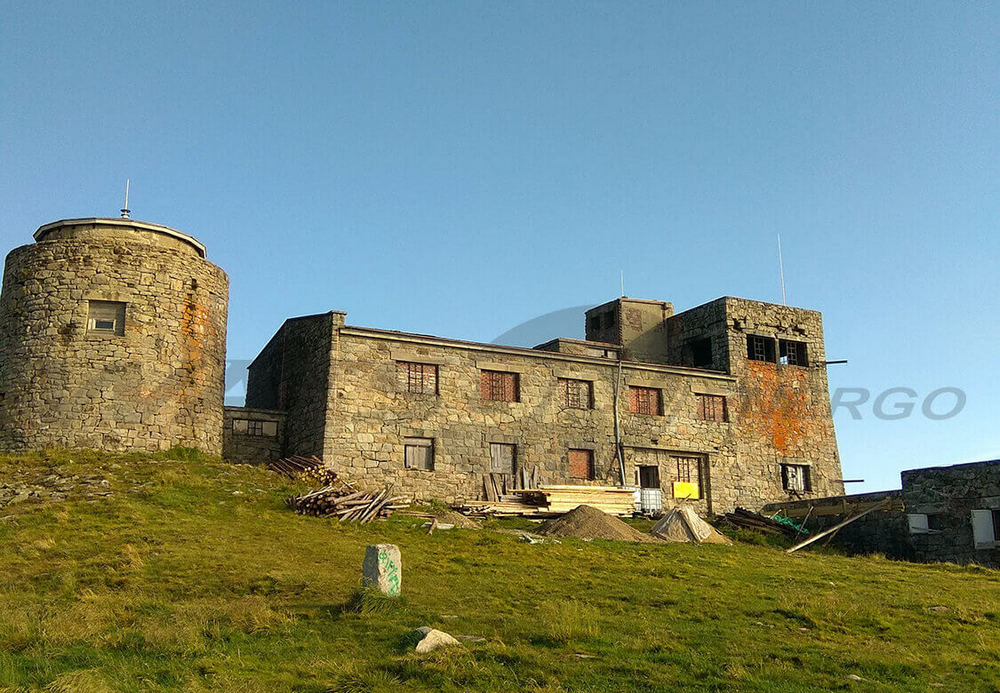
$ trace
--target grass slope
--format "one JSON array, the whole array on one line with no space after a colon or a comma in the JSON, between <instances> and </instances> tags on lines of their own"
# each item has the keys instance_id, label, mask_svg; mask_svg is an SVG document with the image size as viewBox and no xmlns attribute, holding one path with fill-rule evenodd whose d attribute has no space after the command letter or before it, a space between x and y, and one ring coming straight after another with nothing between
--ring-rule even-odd
<instances>
[{"instance_id":1,"label":"grass slope","mask_svg":"<svg viewBox=\"0 0 1000 693\"><path fill-rule=\"evenodd\" d=\"M291 514L281 500L295 489L268 471L196 458L186 461L73 453L0 458L0 482L20 483L52 474L100 475L111 483L109 498L70 497L57 502L30 500L0 509L0 690L103 691L185 690L280 691L807 691L996 691L1000 682L1000 572L949 565L929 566L801 552L791 557L765 545L634 545L603 541L528 544L509 533L455 529L426 536L417 519L399 516L360 528ZM403 599L389 602L357 594L365 544L395 542L403 550ZM422 657L414 654L410 630L423 624L487 640Z\"/></svg>"}]
</instances>

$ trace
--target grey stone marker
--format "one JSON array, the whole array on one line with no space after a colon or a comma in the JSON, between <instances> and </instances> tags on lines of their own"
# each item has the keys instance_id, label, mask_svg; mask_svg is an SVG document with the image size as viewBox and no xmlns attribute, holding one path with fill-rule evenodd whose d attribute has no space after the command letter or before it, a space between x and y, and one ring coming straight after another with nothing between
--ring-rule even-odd
<instances>
[{"instance_id":1,"label":"grey stone marker","mask_svg":"<svg viewBox=\"0 0 1000 693\"><path fill-rule=\"evenodd\" d=\"M367 545L363 568L363 584L367 586L375 586L384 594L390 596L399 596L401 587L401 555L398 546L390 544Z\"/></svg>"}]
</instances>

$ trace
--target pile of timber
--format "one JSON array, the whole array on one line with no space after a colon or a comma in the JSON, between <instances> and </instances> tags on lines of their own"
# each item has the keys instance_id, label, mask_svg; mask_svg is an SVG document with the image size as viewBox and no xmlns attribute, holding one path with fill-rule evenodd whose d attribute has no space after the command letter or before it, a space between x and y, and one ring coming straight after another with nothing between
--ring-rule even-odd
<instances>
[{"instance_id":1,"label":"pile of timber","mask_svg":"<svg viewBox=\"0 0 1000 693\"><path fill-rule=\"evenodd\" d=\"M781 522L766 516L738 506L733 513L726 513L725 518L728 522L735 526L766 534L789 534L802 533L801 529L790 525L786 522Z\"/></svg>"},{"instance_id":2,"label":"pile of timber","mask_svg":"<svg viewBox=\"0 0 1000 693\"><path fill-rule=\"evenodd\" d=\"M355 491L346 484L338 483L298 496L289 498L287 503L297 514L321 517L339 517L340 522L356 522L363 524L380 517L388 517L396 510L407 508L409 504L404 496L392 496L390 486L377 492Z\"/></svg>"},{"instance_id":3,"label":"pile of timber","mask_svg":"<svg viewBox=\"0 0 1000 693\"><path fill-rule=\"evenodd\" d=\"M329 485L337 482L337 474L324 462L316 456L305 457L301 456L293 456L268 463L268 468L294 480L306 479Z\"/></svg>"},{"instance_id":4,"label":"pile of timber","mask_svg":"<svg viewBox=\"0 0 1000 693\"><path fill-rule=\"evenodd\" d=\"M571 485L553 485L539 484L537 488L509 489L495 487L492 495L488 489L486 500L468 503L462 510L470 514L514 515L535 516L560 515L570 511L581 505L589 505L612 515L632 516L635 507L634 489L622 487Z\"/></svg>"}]
</instances>

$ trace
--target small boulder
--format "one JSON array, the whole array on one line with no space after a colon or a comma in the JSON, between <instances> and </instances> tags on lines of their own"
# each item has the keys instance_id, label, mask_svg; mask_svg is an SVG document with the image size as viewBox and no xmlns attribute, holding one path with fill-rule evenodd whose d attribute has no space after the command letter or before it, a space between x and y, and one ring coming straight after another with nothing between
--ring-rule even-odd
<instances>
[{"instance_id":1,"label":"small boulder","mask_svg":"<svg viewBox=\"0 0 1000 693\"><path fill-rule=\"evenodd\" d=\"M441 647L452 646L461 646L460 642L450 635L442 631L425 626L416 629L416 633L422 637L416 646L415 651L419 654L425 654Z\"/></svg>"}]
</instances>

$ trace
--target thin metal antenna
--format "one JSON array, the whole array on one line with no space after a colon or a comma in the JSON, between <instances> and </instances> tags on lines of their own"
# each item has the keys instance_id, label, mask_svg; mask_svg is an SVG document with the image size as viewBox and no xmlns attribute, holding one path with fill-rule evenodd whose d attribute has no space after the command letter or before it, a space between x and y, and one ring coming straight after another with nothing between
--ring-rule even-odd
<instances>
[{"instance_id":1,"label":"thin metal antenna","mask_svg":"<svg viewBox=\"0 0 1000 693\"><path fill-rule=\"evenodd\" d=\"M130 219L129 198L129 192L130 180L126 179L126 185L125 196L123 208L121 210L121 219Z\"/></svg>"},{"instance_id":2,"label":"thin metal antenna","mask_svg":"<svg viewBox=\"0 0 1000 693\"><path fill-rule=\"evenodd\" d=\"M621 297L623 298L625 297L624 278L624 271L620 269L621 281Z\"/></svg>"},{"instance_id":3,"label":"thin metal antenna","mask_svg":"<svg viewBox=\"0 0 1000 693\"><path fill-rule=\"evenodd\" d=\"M781 296L783 305L787 305L786 300L785 279L784 279L782 254L780 236L780 232L777 235L777 242L779 266L779 271L781 287Z\"/></svg>"}]
</instances>

